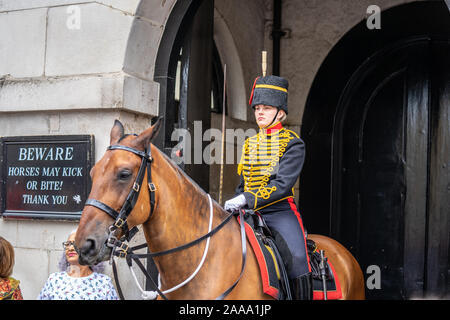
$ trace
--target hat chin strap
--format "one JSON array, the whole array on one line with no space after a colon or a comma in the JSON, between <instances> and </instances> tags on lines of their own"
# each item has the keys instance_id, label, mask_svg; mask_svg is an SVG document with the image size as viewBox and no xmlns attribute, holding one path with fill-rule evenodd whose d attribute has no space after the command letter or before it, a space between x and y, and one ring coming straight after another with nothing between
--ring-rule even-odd
<instances>
[{"instance_id":1,"label":"hat chin strap","mask_svg":"<svg viewBox=\"0 0 450 320\"><path fill-rule=\"evenodd\" d=\"M260 129L265 129L273 125L276 120L279 113L280 109L281 108L277 107L277 112L274 117L271 123L268 125Z\"/></svg>"}]
</instances>

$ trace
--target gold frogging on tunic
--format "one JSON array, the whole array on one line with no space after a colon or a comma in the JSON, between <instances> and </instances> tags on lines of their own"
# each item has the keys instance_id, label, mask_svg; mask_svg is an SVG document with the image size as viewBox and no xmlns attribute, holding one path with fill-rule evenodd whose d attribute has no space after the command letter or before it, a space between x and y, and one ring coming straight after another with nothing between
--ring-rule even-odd
<instances>
[{"instance_id":1,"label":"gold frogging on tunic","mask_svg":"<svg viewBox=\"0 0 450 320\"><path fill-rule=\"evenodd\" d=\"M269 182L271 176L276 174L280 159L284 154L288 144L292 139L299 137L295 132L282 128L279 130L273 130L261 129L258 134L247 139L244 144L242 152L241 160L238 167L238 174L241 175L244 181L244 192L250 192L255 198L255 202L254 209L257 205L258 199L269 199L272 193L277 190L277 186L268 186Z\"/></svg>"}]
</instances>

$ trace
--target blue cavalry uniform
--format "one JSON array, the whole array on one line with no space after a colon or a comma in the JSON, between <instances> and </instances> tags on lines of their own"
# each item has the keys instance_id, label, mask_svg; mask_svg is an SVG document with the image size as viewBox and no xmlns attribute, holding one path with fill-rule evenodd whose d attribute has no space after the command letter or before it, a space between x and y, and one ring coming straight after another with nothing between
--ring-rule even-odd
<instances>
[{"instance_id":1,"label":"blue cavalry uniform","mask_svg":"<svg viewBox=\"0 0 450 320\"><path fill-rule=\"evenodd\" d=\"M260 213L273 234L278 247L286 266L294 299L312 299L312 281L311 270L308 259L306 242L302 219L294 202L294 185L300 174L304 162L305 152L305 144L295 132L285 129L280 122L275 122L265 128L261 128L258 134L246 140L243 147L241 160L238 167L238 173L240 177L240 183L236 190L236 194L243 194L248 207ZM280 77L268 76L255 79L250 102L251 107L262 104L274 106L287 112L287 93L288 85L287 80Z\"/></svg>"}]
</instances>

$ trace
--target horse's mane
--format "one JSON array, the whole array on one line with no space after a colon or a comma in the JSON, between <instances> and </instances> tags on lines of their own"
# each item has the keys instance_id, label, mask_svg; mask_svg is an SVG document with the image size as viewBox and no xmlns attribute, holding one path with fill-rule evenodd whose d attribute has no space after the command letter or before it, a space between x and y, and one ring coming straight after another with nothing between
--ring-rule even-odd
<instances>
[{"instance_id":1,"label":"horse's mane","mask_svg":"<svg viewBox=\"0 0 450 320\"><path fill-rule=\"evenodd\" d=\"M155 145L155 147L162 156L166 161L167 163L175 172L182 180L184 180L190 184L197 190L200 192L202 196L206 197L207 196L207 192L202 189L197 183L182 170L169 156L160 150Z\"/></svg>"},{"instance_id":2,"label":"horse's mane","mask_svg":"<svg viewBox=\"0 0 450 320\"><path fill-rule=\"evenodd\" d=\"M199 191L202 196L206 197L207 193L190 177L170 158L163 152L157 147L153 144L153 145L157 151L161 154L168 164L179 177L180 178L185 181L189 184L191 184L193 188ZM129 136L139 136L136 134L123 134L119 139L117 143L119 143L123 140Z\"/></svg>"},{"instance_id":3,"label":"horse's mane","mask_svg":"<svg viewBox=\"0 0 450 320\"><path fill-rule=\"evenodd\" d=\"M191 191L193 193L189 196L197 195L202 198L206 200L208 193L204 190L190 177L186 173L166 154L153 144L154 150L160 154L165 161L165 162L173 171L176 176L177 174L177 181L187 190ZM122 141L129 136L138 136L135 134L124 134L119 140L118 142ZM217 203L213 198L212 201Z\"/></svg>"}]
</instances>

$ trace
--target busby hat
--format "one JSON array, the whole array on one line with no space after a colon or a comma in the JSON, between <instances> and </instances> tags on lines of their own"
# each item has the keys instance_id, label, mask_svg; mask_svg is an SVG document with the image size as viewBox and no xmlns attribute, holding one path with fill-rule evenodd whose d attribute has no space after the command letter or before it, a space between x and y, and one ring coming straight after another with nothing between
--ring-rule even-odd
<instances>
[{"instance_id":1,"label":"busby hat","mask_svg":"<svg viewBox=\"0 0 450 320\"><path fill-rule=\"evenodd\" d=\"M287 103L288 97L288 81L284 78L272 75L256 78L253 86L249 103L252 108L260 104L273 106L281 109L288 113L288 107Z\"/></svg>"}]
</instances>

